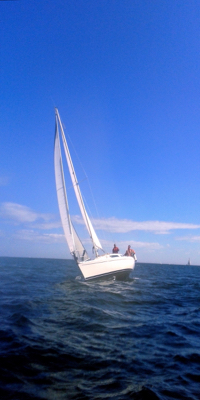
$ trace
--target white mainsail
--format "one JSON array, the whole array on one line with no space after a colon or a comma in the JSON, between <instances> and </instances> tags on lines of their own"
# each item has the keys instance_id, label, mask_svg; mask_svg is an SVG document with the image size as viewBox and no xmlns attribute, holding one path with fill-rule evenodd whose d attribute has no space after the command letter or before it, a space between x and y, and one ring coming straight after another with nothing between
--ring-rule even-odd
<instances>
[{"instance_id":1,"label":"white mainsail","mask_svg":"<svg viewBox=\"0 0 200 400\"><path fill-rule=\"evenodd\" d=\"M80 210L87 229L91 238L96 253L97 255L97 249L99 249L103 250L103 249L99 240L95 232L87 213L85 208L80 190L79 184L77 179L73 165L69 151L69 150L65 136L60 117L57 109L55 109L56 119L59 123L60 128L61 132L64 149L67 161L70 174L75 193ZM56 125L58 126L58 122Z\"/></svg>"},{"instance_id":2,"label":"white mainsail","mask_svg":"<svg viewBox=\"0 0 200 400\"><path fill-rule=\"evenodd\" d=\"M60 145L58 125L56 120L55 144L54 147L54 158L55 174L57 194L60 214L63 227L66 239L69 247L70 253L78 259L83 261L88 258L88 256L74 228L71 221L65 186L64 174L63 169L62 158Z\"/></svg>"}]
</instances>

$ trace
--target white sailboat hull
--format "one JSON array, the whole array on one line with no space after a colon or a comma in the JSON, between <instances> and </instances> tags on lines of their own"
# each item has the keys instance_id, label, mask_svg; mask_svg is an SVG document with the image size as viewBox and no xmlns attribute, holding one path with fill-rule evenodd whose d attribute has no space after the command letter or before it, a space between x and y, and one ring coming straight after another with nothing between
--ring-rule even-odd
<instances>
[{"instance_id":1,"label":"white sailboat hull","mask_svg":"<svg viewBox=\"0 0 200 400\"><path fill-rule=\"evenodd\" d=\"M78 265L80 269L85 280L95 279L103 277L103 278L110 277L122 279L129 276L129 275L135 266L135 261L133 257L125 256L118 254L105 254L107 255L100 256L96 258L91 260L87 260L83 262L79 262Z\"/></svg>"}]
</instances>

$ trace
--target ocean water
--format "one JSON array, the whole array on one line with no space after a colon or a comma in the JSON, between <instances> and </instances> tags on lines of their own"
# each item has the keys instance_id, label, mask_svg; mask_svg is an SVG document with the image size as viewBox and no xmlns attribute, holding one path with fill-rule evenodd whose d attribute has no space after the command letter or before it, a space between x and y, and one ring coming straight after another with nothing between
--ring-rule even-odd
<instances>
[{"instance_id":1,"label":"ocean water","mask_svg":"<svg viewBox=\"0 0 200 400\"><path fill-rule=\"evenodd\" d=\"M43 399L53 400L74 399L129 399L144 400L164 399L200 399L200 266L159 265L137 263L130 279L122 282L113 281L92 283L84 282L72 260L33 259L23 258L6 258L0 257L0 400Z\"/></svg>"}]
</instances>

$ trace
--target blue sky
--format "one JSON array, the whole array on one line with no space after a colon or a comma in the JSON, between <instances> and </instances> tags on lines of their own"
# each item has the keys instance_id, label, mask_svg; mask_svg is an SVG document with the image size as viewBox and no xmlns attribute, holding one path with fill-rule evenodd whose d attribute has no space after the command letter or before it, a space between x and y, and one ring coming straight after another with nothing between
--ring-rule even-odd
<instances>
[{"instance_id":1,"label":"blue sky","mask_svg":"<svg viewBox=\"0 0 200 400\"><path fill-rule=\"evenodd\" d=\"M0 1L1 20L0 35L1 99L0 240L0 255L5 256L20 256L65 258L69 256L60 221L55 186L53 159L54 129L54 106L58 107L70 144L75 167L98 235L106 250L110 251L115 241L123 254L129 243L136 250L138 261L185 264L190 256L192 263L200 265L200 216L199 212L200 196L200 134L200 6L199 1L157 0L88 0L27 1ZM68 182L70 209L85 242L87 238ZM95 206L89 193L88 184L80 164L86 172L95 202Z\"/></svg>"}]
</instances>

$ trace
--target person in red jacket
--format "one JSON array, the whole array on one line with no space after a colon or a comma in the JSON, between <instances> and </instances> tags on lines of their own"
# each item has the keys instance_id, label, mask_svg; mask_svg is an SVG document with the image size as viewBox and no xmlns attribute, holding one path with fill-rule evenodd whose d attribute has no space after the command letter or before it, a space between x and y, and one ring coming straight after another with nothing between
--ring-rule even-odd
<instances>
[{"instance_id":1,"label":"person in red jacket","mask_svg":"<svg viewBox=\"0 0 200 400\"><path fill-rule=\"evenodd\" d=\"M119 251L119 249L116 245L115 243L112 251L114 253L118 253Z\"/></svg>"}]
</instances>

